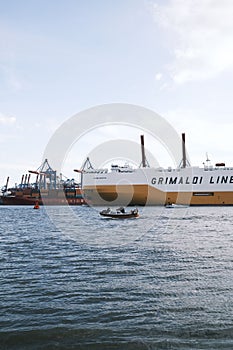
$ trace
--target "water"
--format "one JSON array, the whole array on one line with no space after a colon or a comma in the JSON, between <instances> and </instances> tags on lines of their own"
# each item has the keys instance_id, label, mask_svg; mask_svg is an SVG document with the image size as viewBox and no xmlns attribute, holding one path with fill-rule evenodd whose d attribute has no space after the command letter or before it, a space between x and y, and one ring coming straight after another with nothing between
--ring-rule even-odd
<instances>
[{"instance_id":1,"label":"water","mask_svg":"<svg viewBox=\"0 0 233 350\"><path fill-rule=\"evenodd\" d=\"M233 207L215 208L139 208L141 216L137 219L120 221L101 218L95 209L87 207L75 207L71 209L59 207L43 208L34 211L31 207L9 207L1 206L0 211L1 219L0 236L0 349L88 349L233 349L233 259L232 250L233 244L232 227Z\"/></svg>"}]
</instances>

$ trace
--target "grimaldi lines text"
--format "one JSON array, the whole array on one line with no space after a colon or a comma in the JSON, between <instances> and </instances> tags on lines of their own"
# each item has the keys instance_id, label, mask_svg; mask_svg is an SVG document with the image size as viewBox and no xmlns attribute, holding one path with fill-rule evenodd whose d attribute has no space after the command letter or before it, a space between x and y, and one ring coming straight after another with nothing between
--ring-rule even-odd
<instances>
[{"instance_id":1,"label":"grimaldi lines text","mask_svg":"<svg viewBox=\"0 0 233 350\"><path fill-rule=\"evenodd\" d=\"M197 184L202 184L203 178L203 176L197 177L199 176L195 176L191 178L189 177L183 178L185 177L169 177L163 178L165 177L158 177L160 178L153 177L151 181L152 185L159 184L157 185L164 184L190 184L196 185ZM231 176L221 176L213 177L215 176L210 176L209 180L209 184L219 184L217 183L225 184L230 183L228 184L233 184L233 175Z\"/></svg>"}]
</instances>

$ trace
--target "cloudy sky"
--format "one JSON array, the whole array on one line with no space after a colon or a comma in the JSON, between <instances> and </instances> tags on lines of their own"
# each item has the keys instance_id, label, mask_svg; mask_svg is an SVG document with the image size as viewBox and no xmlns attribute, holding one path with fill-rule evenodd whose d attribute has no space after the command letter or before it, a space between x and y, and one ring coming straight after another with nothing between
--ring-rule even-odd
<instances>
[{"instance_id":1,"label":"cloudy sky","mask_svg":"<svg viewBox=\"0 0 233 350\"><path fill-rule=\"evenodd\" d=\"M98 0L55 0L20 0L0 1L0 114L0 185L4 184L9 174L12 183L20 181L21 175L31 168L37 169L42 161L44 149L55 131L62 123L78 112L94 106L109 103L130 103L149 108L164 117L179 133L186 132L187 146L192 165L201 165L206 158L207 151L212 163L223 161L233 166L233 106L232 102L233 80L233 2L229 0ZM80 150L81 157L75 152L69 157L66 169L68 177L74 177L72 170L77 167L85 149ZM96 139L101 143L99 134Z\"/></svg>"}]
</instances>

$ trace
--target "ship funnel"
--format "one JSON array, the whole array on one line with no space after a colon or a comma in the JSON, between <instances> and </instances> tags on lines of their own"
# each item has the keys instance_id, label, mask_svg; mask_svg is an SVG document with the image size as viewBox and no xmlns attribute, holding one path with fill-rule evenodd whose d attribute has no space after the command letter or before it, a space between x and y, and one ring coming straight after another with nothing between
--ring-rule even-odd
<instances>
[{"instance_id":1,"label":"ship funnel","mask_svg":"<svg viewBox=\"0 0 233 350\"><path fill-rule=\"evenodd\" d=\"M144 140L144 135L139 136L141 137L141 146L142 160L142 167L146 167L146 159L145 155Z\"/></svg>"},{"instance_id":2,"label":"ship funnel","mask_svg":"<svg viewBox=\"0 0 233 350\"><path fill-rule=\"evenodd\" d=\"M182 133L182 167L185 168L187 163L186 159L186 155L185 140L185 133Z\"/></svg>"}]
</instances>

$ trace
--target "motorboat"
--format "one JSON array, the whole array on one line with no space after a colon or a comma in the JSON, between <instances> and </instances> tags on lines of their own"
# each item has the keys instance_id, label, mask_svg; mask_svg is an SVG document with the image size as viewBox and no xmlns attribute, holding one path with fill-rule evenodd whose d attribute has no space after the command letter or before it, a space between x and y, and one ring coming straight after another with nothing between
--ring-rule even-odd
<instances>
[{"instance_id":1,"label":"motorboat","mask_svg":"<svg viewBox=\"0 0 233 350\"><path fill-rule=\"evenodd\" d=\"M106 209L101 211L99 214L104 217L116 219L120 219L135 218L139 217L139 213L137 208L133 209L129 211L126 211L124 207L120 207L115 210L113 210L109 208Z\"/></svg>"}]
</instances>

